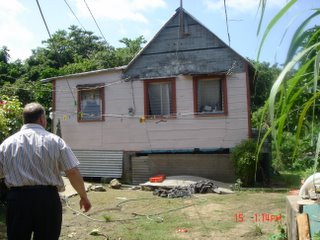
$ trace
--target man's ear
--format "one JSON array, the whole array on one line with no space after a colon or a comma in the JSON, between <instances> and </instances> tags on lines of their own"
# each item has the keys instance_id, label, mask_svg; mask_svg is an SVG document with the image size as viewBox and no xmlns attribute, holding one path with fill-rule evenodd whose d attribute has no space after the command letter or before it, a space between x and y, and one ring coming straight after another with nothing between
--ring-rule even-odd
<instances>
[{"instance_id":1,"label":"man's ear","mask_svg":"<svg viewBox=\"0 0 320 240\"><path fill-rule=\"evenodd\" d=\"M46 125L46 116L43 114L42 114L39 120L39 122L45 129Z\"/></svg>"}]
</instances>

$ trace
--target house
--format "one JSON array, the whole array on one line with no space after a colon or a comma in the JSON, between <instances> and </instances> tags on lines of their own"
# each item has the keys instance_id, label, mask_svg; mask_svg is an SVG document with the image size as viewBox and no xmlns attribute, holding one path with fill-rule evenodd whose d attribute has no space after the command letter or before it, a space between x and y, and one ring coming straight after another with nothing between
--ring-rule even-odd
<instances>
[{"instance_id":1,"label":"house","mask_svg":"<svg viewBox=\"0 0 320 240\"><path fill-rule=\"evenodd\" d=\"M129 182L142 183L155 174L178 175L193 175L229 182L234 180L234 173L228 150L251 135L250 116L250 64L182 8L179 8L155 36L127 66L56 77L42 80L46 82L52 82L54 88L53 127L61 132L62 136L75 152L81 163L80 169L83 175L89 177L122 178Z\"/></svg>"}]
</instances>

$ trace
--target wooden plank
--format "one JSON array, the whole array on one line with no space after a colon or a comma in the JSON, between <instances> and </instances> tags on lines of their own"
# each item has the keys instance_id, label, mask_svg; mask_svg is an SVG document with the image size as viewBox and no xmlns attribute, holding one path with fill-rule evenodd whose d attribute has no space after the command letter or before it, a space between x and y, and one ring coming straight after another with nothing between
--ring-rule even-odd
<instances>
[{"instance_id":1,"label":"wooden plank","mask_svg":"<svg viewBox=\"0 0 320 240\"><path fill-rule=\"evenodd\" d=\"M298 239L301 240L306 240L310 239L310 232L308 218L308 214L304 213L300 213L302 214L297 214L296 218L297 222L298 234Z\"/></svg>"}]
</instances>

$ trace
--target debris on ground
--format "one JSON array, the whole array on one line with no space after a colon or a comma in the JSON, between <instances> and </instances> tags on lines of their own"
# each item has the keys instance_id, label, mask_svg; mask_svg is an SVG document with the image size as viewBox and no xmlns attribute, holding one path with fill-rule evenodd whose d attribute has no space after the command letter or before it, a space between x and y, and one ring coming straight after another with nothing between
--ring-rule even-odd
<instances>
[{"instance_id":1,"label":"debris on ground","mask_svg":"<svg viewBox=\"0 0 320 240\"><path fill-rule=\"evenodd\" d=\"M116 189L120 189L122 185L118 179L114 179L112 180L111 180L109 184L110 184L110 188Z\"/></svg>"},{"instance_id":2,"label":"debris on ground","mask_svg":"<svg viewBox=\"0 0 320 240\"><path fill-rule=\"evenodd\" d=\"M217 191L218 187L214 181L212 180L203 180L191 185L194 189L194 192L197 193L220 193Z\"/></svg>"},{"instance_id":3,"label":"debris on ground","mask_svg":"<svg viewBox=\"0 0 320 240\"><path fill-rule=\"evenodd\" d=\"M198 182L197 182L188 186L177 186L170 189L162 188L158 188L154 190L153 194L161 197L174 198L181 198L190 197L195 193L205 194L206 193L222 193L222 192L213 180L203 180Z\"/></svg>"},{"instance_id":4,"label":"debris on ground","mask_svg":"<svg viewBox=\"0 0 320 240\"><path fill-rule=\"evenodd\" d=\"M106 188L104 186L100 185L93 185L91 186L90 186L89 190L99 192L105 192L106 190Z\"/></svg>"},{"instance_id":5,"label":"debris on ground","mask_svg":"<svg viewBox=\"0 0 320 240\"><path fill-rule=\"evenodd\" d=\"M178 233L183 233L188 232L188 229L182 228L178 229L175 231Z\"/></svg>"},{"instance_id":6,"label":"debris on ground","mask_svg":"<svg viewBox=\"0 0 320 240\"><path fill-rule=\"evenodd\" d=\"M194 189L190 186L178 186L171 189L158 188L154 190L153 194L159 196L159 197L172 198L180 198L191 197L194 192Z\"/></svg>"}]
</instances>

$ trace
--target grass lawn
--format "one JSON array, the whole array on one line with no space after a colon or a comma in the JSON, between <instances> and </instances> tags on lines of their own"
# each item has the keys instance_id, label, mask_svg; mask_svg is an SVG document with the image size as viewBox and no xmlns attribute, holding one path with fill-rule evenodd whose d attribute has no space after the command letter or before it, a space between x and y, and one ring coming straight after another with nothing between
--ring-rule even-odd
<instances>
[{"instance_id":1,"label":"grass lawn","mask_svg":"<svg viewBox=\"0 0 320 240\"><path fill-rule=\"evenodd\" d=\"M146 191L124 189L120 190L109 189L105 192L89 192L93 207L87 217L71 209L78 210L78 196L68 199L68 205L64 206L63 225L61 239L93 239L93 235L98 239L146 240L207 239L269 239L279 233L278 226L283 227L285 220L285 202L286 192L262 192L246 191L225 195L211 194L195 195L191 198L181 199L170 199L153 196L152 192Z\"/></svg>"}]
</instances>

